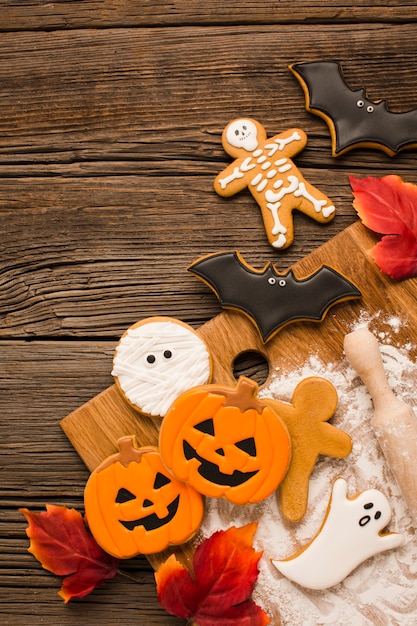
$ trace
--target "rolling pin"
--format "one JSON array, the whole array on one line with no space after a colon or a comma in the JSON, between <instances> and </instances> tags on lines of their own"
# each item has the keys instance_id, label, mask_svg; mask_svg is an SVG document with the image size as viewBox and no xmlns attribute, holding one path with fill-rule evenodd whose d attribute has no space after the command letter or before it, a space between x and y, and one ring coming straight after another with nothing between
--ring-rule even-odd
<instances>
[{"instance_id":1,"label":"rolling pin","mask_svg":"<svg viewBox=\"0 0 417 626\"><path fill-rule=\"evenodd\" d=\"M415 523L417 523L417 417L410 406L394 394L390 387L386 376L378 342L374 335L368 329L360 329L346 335L344 341L344 348L347 359L362 380L371 396L374 407L374 411L371 422L376 436L389 466L403 495Z\"/></svg>"}]
</instances>

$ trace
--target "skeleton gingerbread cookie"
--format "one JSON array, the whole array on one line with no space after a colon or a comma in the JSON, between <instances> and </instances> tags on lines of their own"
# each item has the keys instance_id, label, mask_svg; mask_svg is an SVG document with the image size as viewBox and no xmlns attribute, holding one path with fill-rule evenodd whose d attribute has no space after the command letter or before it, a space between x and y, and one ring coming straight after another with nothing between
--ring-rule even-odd
<instances>
[{"instance_id":1,"label":"skeleton gingerbread cookie","mask_svg":"<svg viewBox=\"0 0 417 626\"><path fill-rule=\"evenodd\" d=\"M391 520L391 507L385 495L374 488L364 491L353 498L347 498L347 485L345 480L337 479L334 484L330 500L324 521L320 529L311 542L295 554L283 560L273 560L272 562L279 572L291 580L307 588L314 589L326 589L339 583L359 565L368 558L384 551L398 547L403 543L403 536L394 532L382 532Z\"/></svg>"},{"instance_id":2,"label":"skeleton gingerbread cookie","mask_svg":"<svg viewBox=\"0 0 417 626\"><path fill-rule=\"evenodd\" d=\"M112 374L121 393L133 407L152 417L163 417L176 397L191 387L211 382L211 359L205 343L187 324L169 317L149 317L135 324L126 331L120 340L115 352Z\"/></svg>"},{"instance_id":3,"label":"skeleton gingerbread cookie","mask_svg":"<svg viewBox=\"0 0 417 626\"><path fill-rule=\"evenodd\" d=\"M302 150L307 142L307 135L300 129L291 129L267 139L265 128L257 121L249 118L240 118L229 123L223 131L222 142L224 150L236 159L217 176L214 182L215 191L220 195L226 197L232 196L247 187L260 207L269 243L276 249L284 249L291 245L294 239L292 211L296 209L320 223L327 223L333 219L336 210L328 197L305 180L290 158Z\"/></svg>"}]
</instances>

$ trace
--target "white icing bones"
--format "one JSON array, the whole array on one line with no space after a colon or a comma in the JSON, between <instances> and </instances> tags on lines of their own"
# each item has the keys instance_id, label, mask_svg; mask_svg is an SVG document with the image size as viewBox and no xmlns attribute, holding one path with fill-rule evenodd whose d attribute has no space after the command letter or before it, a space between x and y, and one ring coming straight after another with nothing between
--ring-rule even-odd
<instances>
[{"instance_id":1,"label":"white icing bones","mask_svg":"<svg viewBox=\"0 0 417 626\"><path fill-rule=\"evenodd\" d=\"M375 554L400 546L403 542L403 536L397 533L381 533L391 519L391 508L386 496L374 488L362 492L352 499L347 498L347 482L339 478L334 484L326 517L320 530L308 545L294 555L284 560L272 560L273 565L287 578L309 589L326 589L339 583L361 563Z\"/></svg>"},{"instance_id":2,"label":"white icing bones","mask_svg":"<svg viewBox=\"0 0 417 626\"><path fill-rule=\"evenodd\" d=\"M172 403L180 394L192 387L209 382L211 372L210 357L205 344L191 328L174 320L166 321L159 320L141 323L130 328L121 339L116 349L113 365L112 375L116 377L121 389L129 401L146 414L153 416L164 416Z\"/></svg>"},{"instance_id":3,"label":"white icing bones","mask_svg":"<svg viewBox=\"0 0 417 626\"><path fill-rule=\"evenodd\" d=\"M216 177L215 184L216 191L221 195L230 196L247 186L262 210L268 238L272 246L278 249L288 247L293 241L291 211L296 208L318 221L326 221L332 218L335 208L326 196L307 182L289 158L304 148L307 140L305 133L297 128L267 139L265 130L260 123L250 119L239 119L230 123L224 131L223 140L224 149L230 154L239 157ZM251 156L245 156L243 151L250 152Z\"/></svg>"}]
</instances>

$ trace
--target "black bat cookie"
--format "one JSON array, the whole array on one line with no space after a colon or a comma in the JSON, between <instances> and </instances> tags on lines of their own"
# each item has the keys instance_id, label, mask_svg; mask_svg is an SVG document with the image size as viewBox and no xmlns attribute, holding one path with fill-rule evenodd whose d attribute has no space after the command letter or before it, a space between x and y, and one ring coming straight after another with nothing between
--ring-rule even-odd
<instances>
[{"instance_id":1,"label":"black bat cookie","mask_svg":"<svg viewBox=\"0 0 417 626\"><path fill-rule=\"evenodd\" d=\"M187 268L209 286L216 294L222 307L239 310L246 314L256 325L264 342L268 341L278 330L288 323L303 320L321 321L331 306L344 300L361 297L361 293L352 283L335 270L325 265L308 277L298 281L291 269L283 275L277 272L272 263L268 263L262 270L258 271L248 265L237 251L221 253L214 253L196 261Z\"/></svg>"},{"instance_id":2,"label":"black bat cookie","mask_svg":"<svg viewBox=\"0 0 417 626\"><path fill-rule=\"evenodd\" d=\"M392 156L404 148L417 146L417 109L402 113L391 112L388 108L386 100L374 102L367 98L365 89L352 90L345 82L340 63L335 61L315 61L303 63L296 63L288 66L302 86L306 100L306 110L323 118L329 126L332 142L332 155L336 157L356 147L369 147L379 149Z\"/></svg>"}]
</instances>

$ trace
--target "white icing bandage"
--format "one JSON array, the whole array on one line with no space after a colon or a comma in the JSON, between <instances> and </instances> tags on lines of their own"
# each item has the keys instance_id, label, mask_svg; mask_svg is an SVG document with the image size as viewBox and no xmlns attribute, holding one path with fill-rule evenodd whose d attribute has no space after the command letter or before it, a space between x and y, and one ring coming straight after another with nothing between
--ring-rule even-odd
<instances>
[{"instance_id":1,"label":"white icing bandage","mask_svg":"<svg viewBox=\"0 0 417 626\"><path fill-rule=\"evenodd\" d=\"M116 349L112 373L121 390L129 402L147 415L163 417L174 400L182 393L192 387L210 382L211 372L211 360L205 344L193 330L185 324L170 318L150 318L131 327L122 337Z\"/></svg>"}]
</instances>

